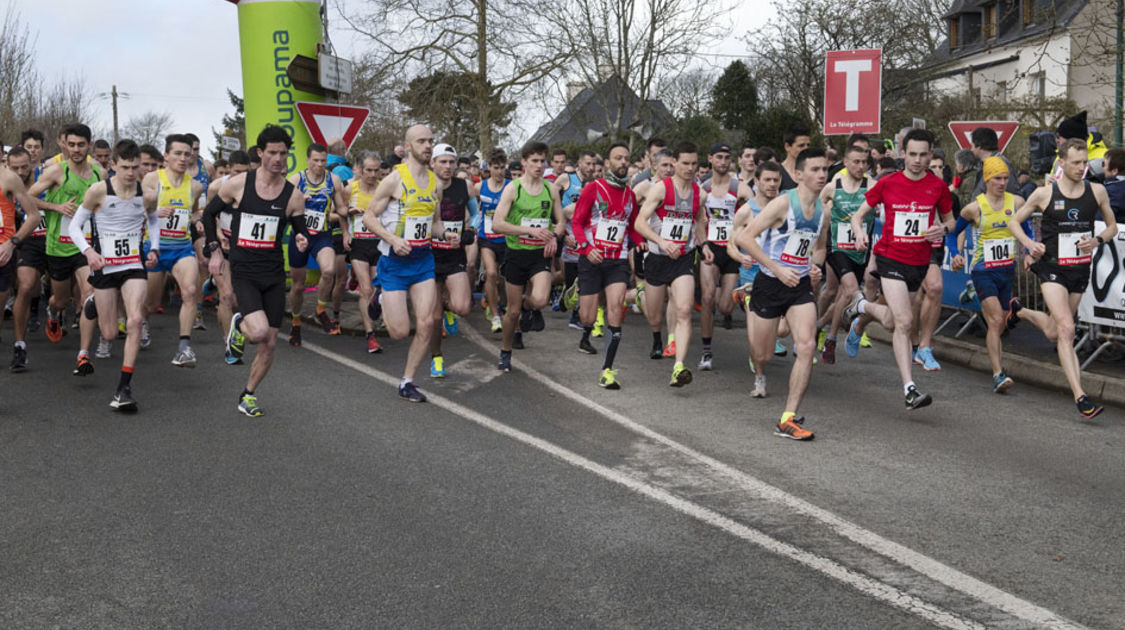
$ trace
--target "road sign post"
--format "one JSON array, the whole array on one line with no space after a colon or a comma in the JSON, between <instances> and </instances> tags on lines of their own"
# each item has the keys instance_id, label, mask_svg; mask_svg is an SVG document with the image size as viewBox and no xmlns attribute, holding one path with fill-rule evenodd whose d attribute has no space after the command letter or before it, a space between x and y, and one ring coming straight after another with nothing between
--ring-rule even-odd
<instances>
[{"instance_id":1,"label":"road sign post","mask_svg":"<svg viewBox=\"0 0 1125 630\"><path fill-rule=\"evenodd\" d=\"M999 152L1003 153L1006 147L1015 134L1021 124L1014 121L951 121L948 126L960 149L967 149L972 148L971 136L972 131L980 127L992 128L997 134L999 143Z\"/></svg>"},{"instance_id":2,"label":"road sign post","mask_svg":"<svg viewBox=\"0 0 1125 630\"><path fill-rule=\"evenodd\" d=\"M296 106L303 122L314 142L326 145L334 138L341 138L349 148L359 133L370 112L368 108L355 106L320 103L298 102Z\"/></svg>"}]
</instances>

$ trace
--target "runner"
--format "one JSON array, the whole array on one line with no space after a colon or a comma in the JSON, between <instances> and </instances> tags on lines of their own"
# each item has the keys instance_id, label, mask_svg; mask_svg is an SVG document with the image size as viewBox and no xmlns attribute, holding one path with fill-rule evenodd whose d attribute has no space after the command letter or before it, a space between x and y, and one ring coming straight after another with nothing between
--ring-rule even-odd
<instances>
[{"instance_id":1,"label":"runner","mask_svg":"<svg viewBox=\"0 0 1125 630\"><path fill-rule=\"evenodd\" d=\"M983 165L983 175L986 182L986 192L961 210L960 216L976 228L972 262L970 266L972 281L982 306L982 313L987 323L986 346L993 373L993 393L1002 393L1015 383L1006 375L1002 367L1002 334L1005 330L1005 306L1011 306L1016 254L1015 242L1008 226L1014 214L1018 214L1024 203L1023 199L1006 191L1010 174L1007 164L999 157L987 157ZM965 261L958 251L955 234L946 239L953 256L951 266L955 271L965 267Z\"/></svg>"},{"instance_id":2,"label":"runner","mask_svg":"<svg viewBox=\"0 0 1125 630\"><path fill-rule=\"evenodd\" d=\"M625 237L635 244L642 241L633 228L638 210L636 196L628 187L629 149L625 143L615 143L609 149L605 176L584 187L575 205L572 223L578 251L582 257L578 261L577 278L580 296L580 311L585 333L582 340L589 344L588 335L597 316L599 295L604 291L606 303L611 306L605 313L610 333L607 343L599 381L601 387L613 390L621 389L613 366L621 337L624 312L615 306L623 303L630 272L628 261L629 248Z\"/></svg>"},{"instance_id":3,"label":"runner","mask_svg":"<svg viewBox=\"0 0 1125 630\"><path fill-rule=\"evenodd\" d=\"M377 274L382 290L381 296L383 320L392 339L402 339L410 334L411 322L406 299L413 303L415 318L415 334L409 349L403 377L398 390L399 397L410 402L426 402L426 396L414 385L413 378L427 351L434 326L434 308L439 299L436 291L434 258L431 246L432 234L446 234L439 211L442 192L437 186L437 178L428 167L433 151L433 138L429 128L417 124L406 131L406 158L379 184L363 223L381 239L379 247L382 254L377 264Z\"/></svg>"},{"instance_id":4,"label":"runner","mask_svg":"<svg viewBox=\"0 0 1125 630\"><path fill-rule=\"evenodd\" d=\"M91 136L90 127L77 123L65 127L61 133L66 149L66 158L48 167L29 190L29 197L38 197L46 192L45 198L36 200L40 211L44 213L47 228L46 241L47 264L52 290L48 304L46 333L49 340L54 343L60 342L63 334L62 318L71 293L71 278L77 282L81 304L92 298L93 290L88 281L90 271L86 259L76 248L69 234L69 227L75 212L89 187L103 177L99 166L94 165L87 155ZM91 338L94 331L94 321L80 317L83 333ZM83 355L76 369L92 371L92 364Z\"/></svg>"},{"instance_id":5,"label":"runner","mask_svg":"<svg viewBox=\"0 0 1125 630\"><path fill-rule=\"evenodd\" d=\"M1074 347L1074 315L1089 282L1092 252L1117 235L1117 226L1104 186L1083 180L1088 161L1087 143L1079 138L1064 141L1059 150L1062 177L1050 185L1038 188L1008 224L1010 232L1030 253L1024 263L1038 276L1047 313L1026 309L1014 298L1010 304L1007 326L1012 327L1022 320L1029 321L1043 332L1048 340L1056 342L1060 364L1065 374L1079 412L1083 417L1092 418L1102 412L1103 407L1089 399L1081 385L1080 366ZM1020 225L1036 211L1042 212L1040 241L1036 241ZM1100 234L1093 235L1099 212L1106 227Z\"/></svg>"},{"instance_id":6,"label":"runner","mask_svg":"<svg viewBox=\"0 0 1125 630\"><path fill-rule=\"evenodd\" d=\"M146 206L150 210L154 208L161 220L159 239L160 258L157 266L149 268L145 318L142 324L141 348L146 348L151 342L148 318L162 303L167 274L171 273L179 288L181 303L179 314L179 342L177 351L171 362L178 367L194 368L197 360L190 346L190 338L195 320L199 290L198 267L192 242L192 224L197 220L200 198L203 192L203 185L189 176L187 171L192 151L190 137L182 134L171 134L165 140L165 168L146 175L142 182Z\"/></svg>"},{"instance_id":7,"label":"runner","mask_svg":"<svg viewBox=\"0 0 1125 630\"><path fill-rule=\"evenodd\" d=\"M785 159L781 162L782 170L782 179L781 192L797 187L796 180L792 177L797 157L804 149L809 147L811 140L811 131L803 125L797 125L787 130L783 137L783 145L786 155Z\"/></svg>"},{"instance_id":8,"label":"runner","mask_svg":"<svg viewBox=\"0 0 1125 630\"><path fill-rule=\"evenodd\" d=\"M857 313L869 316L853 323L846 342L846 353L853 357L857 355L862 328L870 318L877 318L888 331L893 331L893 350L902 381L907 409L917 409L932 404L932 397L919 391L912 378L911 334L914 325L912 307L913 295L920 287L929 268L932 244L953 230L952 203L949 188L927 168L935 139L931 131L913 128L903 139L905 168L881 179L867 191L864 202L852 216L851 227L858 251L866 251L870 240L864 229L865 218L874 206L884 205L884 232L873 249L885 305L868 301L861 292L856 292L845 311L845 317L850 319Z\"/></svg>"},{"instance_id":9,"label":"runner","mask_svg":"<svg viewBox=\"0 0 1125 630\"><path fill-rule=\"evenodd\" d=\"M484 269L484 290L486 302L486 317L490 318L491 332L496 333L502 331L500 292L502 281L500 269L505 259L507 249L505 235L494 229L494 214L503 192L511 181L504 177L508 158L502 149L493 149L488 157L489 177L477 186L481 209L478 231L483 237L479 240L481 248L481 258Z\"/></svg>"},{"instance_id":10,"label":"runner","mask_svg":"<svg viewBox=\"0 0 1125 630\"><path fill-rule=\"evenodd\" d=\"M432 240L437 295L434 304L434 317L433 330L430 340L431 363L430 374L434 379L445 377L444 360L442 352L442 326L451 334L456 334L458 329L456 317L467 316L472 302L471 287L467 270L466 244L474 239L476 233L466 229L471 198L467 180L454 176L457 154L451 145L443 143L434 146L433 172L437 179L441 195L440 218L445 230L443 235L436 234ZM443 294L447 295L448 310L443 309Z\"/></svg>"},{"instance_id":11,"label":"runner","mask_svg":"<svg viewBox=\"0 0 1125 630\"><path fill-rule=\"evenodd\" d=\"M31 237L41 224L41 217L36 201L27 194L26 182L31 178L30 156L26 149L17 146L10 152L8 167L0 167L0 328L3 322L3 306L6 302L18 269L21 281L24 275L19 263L23 250L21 244ZM24 338L29 301L25 299L22 304L18 303L13 308L16 332L11 371L20 372L26 369L26 346ZM23 225L16 229L17 208L24 212Z\"/></svg>"},{"instance_id":12,"label":"runner","mask_svg":"<svg viewBox=\"0 0 1125 630\"><path fill-rule=\"evenodd\" d=\"M45 248L46 225L35 201L27 205L12 197L16 211L24 213L24 226L30 227L30 233L15 240L12 246L17 249L14 255L17 290L12 306L14 335L13 359L9 369L13 372L23 372L27 367L26 336L31 316L32 305L38 303L42 275L46 273L47 263ZM20 182L25 191L32 185L40 171L38 166L33 167L33 155L25 147L17 146L8 154L8 169ZM16 235L14 224L5 222L13 230L12 234ZM38 217L38 221L32 222L30 217Z\"/></svg>"},{"instance_id":13,"label":"runner","mask_svg":"<svg viewBox=\"0 0 1125 630\"><path fill-rule=\"evenodd\" d=\"M147 286L147 275L142 264L142 235L147 224L150 246L145 259L150 269L158 264L160 223L154 208L146 211L142 187L138 178L140 152L136 143L130 140L122 140L115 145L112 157L115 175L105 181L93 184L87 192L70 225L70 236L85 257L92 272L90 282L94 289L94 308L84 308L85 316L96 315L103 339L111 339L117 336L117 304L119 296L124 302L127 320L127 334L120 377L110 406L118 411L135 412L138 406L132 396L131 381L140 344L141 322ZM83 226L91 223L92 245L85 237Z\"/></svg>"},{"instance_id":14,"label":"runner","mask_svg":"<svg viewBox=\"0 0 1125 630\"><path fill-rule=\"evenodd\" d=\"M258 417L264 414L255 393L272 365L280 326L285 312L285 276L282 237L288 223L296 233L295 244L298 249L307 249L308 239L304 219L305 199L285 177L288 155L293 142L287 132L279 126L267 125L258 136L255 144L260 151L261 166L244 174L231 177L208 203L203 222L207 242L205 253L210 256L209 269L212 276L223 274L223 258L214 254L221 247L216 228L220 213L226 208L231 214L230 275L240 313L233 314L227 347L237 358L243 355L245 340L258 346L245 388L239 396L238 410L247 416Z\"/></svg>"},{"instance_id":15,"label":"runner","mask_svg":"<svg viewBox=\"0 0 1125 630\"><path fill-rule=\"evenodd\" d=\"M647 252L644 265L646 282L645 313L653 330L653 355L660 347L660 319L666 293L670 294L670 300L676 316L675 329L675 360L670 385L676 388L692 382L692 373L683 364L690 342L695 283L693 269L695 246L706 241L707 217L703 210L701 190L694 180L698 159L698 148L690 142L682 142L674 149L675 168L674 175L649 188L634 224L636 232L647 240ZM713 264L714 256L710 249L704 248L704 262Z\"/></svg>"},{"instance_id":16,"label":"runner","mask_svg":"<svg viewBox=\"0 0 1125 630\"><path fill-rule=\"evenodd\" d=\"M633 190L638 202L642 204L651 186L674 175L676 162L671 150L662 148L650 157L656 168L654 175L634 185ZM665 321L669 330L667 344L659 347L654 346L649 358L656 360L675 357L675 338L676 312L669 299L665 305ZM634 268L638 279L637 300L642 306L646 303L644 277L644 266L647 244L642 240L632 251ZM661 331L660 318L649 319L654 334L659 338Z\"/></svg>"},{"instance_id":17,"label":"runner","mask_svg":"<svg viewBox=\"0 0 1125 630\"><path fill-rule=\"evenodd\" d=\"M301 346L301 320L307 268L310 257L315 260L321 271L317 294L316 318L326 334L340 335L339 327L327 313L336 274L336 257L329 217L334 214L346 220L347 205L344 195L344 187L339 177L326 171L327 149L319 143L313 143L306 149L307 169L291 175L288 179L305 198L305 222L309 238L308 248L302 251L294 246L295 234L291 235L288 253L291 283L289 295L289 306L291 310L291 328L289 344L295 347Z\"/></svg>"},{"instance_id":18,"label":"runner","mask_svg":"<svg viewBox=\"0 0 1125 630\"><path fill-rule=\"evenodd\" d=\"M705 193L704 204L709 214L705 248L711 250L713 262L704 261L699 267L699 280L701 284L701 335L703 348L698 368L704 371L712 370L712 341L716 308L728 326L734 307L732 296L740 274L741 259L730 256L727 250L733 229L734 217L738 208L753 196L752 190L731 173L731 151L729 145L720 142L713 145L710 151L710 161L713 171L712 178L702 186Z\"/></svg>"},{"instance_id":19,"label":"runner","mask_svg":"<svg viewBox=\"0 0 1125 630\"><path fill-rule=\"evenodd\" d=\"M203 286L204 297L217 290L219 297L217 312L224 340L230 335L230 323L237 306L229 272L229 258L232 214L227 210L223 210L219 217L220 240L223 263L222 273L218 276L211 276ZM217 196L221 188L232 176L245 173L250 170L248 153L237 149L230 154L229 159L230 174L223 176L213 181L207 194L208 198ZM241 357L235 357L228 348L225 352L225 362L230 365L242 363ZM236 337L241 334L236 332Z\"/></svg>"},{"instance_id":20,"label":"runner","mask_svg":"<svg viewBox=\"0 0 1125 630\"><path fill-rule=\"evenodd\" d=\"M844 167L832 185L824 187L819 198L826 208L830 208L831 226L828 249L827 263L839 286L835 300L828 307L830 321L821 353L822 360L830 365L835 363L837 335L844 309L860 287L868 262L868 252L856 250L856 240L852 232L851 218L854 212L861 206L870 183L865 174L867 166L867 149L859 145L853 145L845 152ZM874 226L874 215L869 213L864 219L864 232L870 234Z\"/></svg>"},{"instance_id":21,"label":"runner","mask_svg":"<svg viewBox=\"0 0 1125 630\"><path fill-rule=\"evenodd\" d=\"M764 378L765 366L771 358L780 317L786 317L793 337L795 359L791 370L788 393L784 410L773 433L778 436L802 441L814 439L813 432L803 427L804 417L797 414L811 377L812 361L815 353L817 313L813 288L821 279L820 265L823 260L830 216L823 213L820 195L827 178L827 162L823 148L807 148L799 153L793 164L798 185L768 204L737 237L737 244L762 265L749 304L748 325L756 381Z\"/></svg>"},{"instance_id":22,"label":"runner","mask_svg":"<svg viewBox=\"0 0 1125 630\"><path fill-rule=\"evenodd\" d=\"M595 180L594 173L598 156L593 151L583 151L578 160L575 173L562 173L555 182L555 190L559 196L566 225L566 234L563 251L561 256L564 268L564 277L563 308L574 302L569 324L572 328L583 329L583 335L579 345L582 351L589 354L597 353L588 339L591 334L598 336L596 328L598 319L604 319L604 309L597 307L598 315L595 319L594 326L588 330L581 324L578 302L579 288L577 284L579 262L581 255L577 247L577 237L574 231L572 219L576 203L586 183Z\"/></svg>"},{"instance_id":23,"label":"runner","mask_svg":"<svg viewBox=\"0 0 1125 630\"><path fill-rule=\"evenodd\" d=\"M548 146L535 141L525 144L521 151L523 175L504 190L495 211L493 228L506 236L507 252L503 269L508 307L503 319L501 351L498 369L504 372L511 371L511 356L517 324L521 330L530 330L533 311L544 307L549 297L550 289L550 263L565 230L558 193L541 178L547 158ZM524 288L530 284L529 294L524 297ZM554 233L549 229L553 220L555 227Z\"/></svg>"},{"instance_id":24,"label":"runner","mask_svg":"<svg viewBox=\"0 0 1125 630\"><path fill-rule=\"evenodd\" d=\"M372 282L376 266L380 256L378 237L364 225L364 213L374 197L379 182L380 158L371 152L361 157L360 175L351 182L348 198L349 215L347 245L349 262L357 282L361 305L371 305L375 296L375 291ZM374 327L375 320L370 316L368 307L359 308L364 328L367 353L381 353L382 349L376 338Z\"/></svg>"}]
</instances>

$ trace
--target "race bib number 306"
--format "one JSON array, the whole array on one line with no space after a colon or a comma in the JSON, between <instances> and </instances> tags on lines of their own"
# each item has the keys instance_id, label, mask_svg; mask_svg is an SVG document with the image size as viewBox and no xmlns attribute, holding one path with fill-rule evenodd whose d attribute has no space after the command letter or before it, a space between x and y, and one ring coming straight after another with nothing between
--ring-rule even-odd
<instances>
[{"instance_id":1,"label":"race bib number 306","mask_svg":"<svg viewBox=\"0 0 1125 630\"><path fill-rule=\"evenodd\" d=\"M894 242L905 243L924 241L926 231L929 229L930 212L900 212L895 213L893 229Z\"/></svg>"},{"instance_id":2,"label":"race bib number 306","mask_svg":"<svg viewBox=\"0 0 1125 630\"><path fill-rule=\"evenodd\" d=\"M326 224L326 215L325 211L306 208L305 213L305 219L307 230L310 235L315 235L325 230Z\"/></svg>"},{"instance_id":3,"label":"race bib number 306","mask_svg":"<svg viewBox=\"0 0 1125 630\"><path fill-rule=\"evenodd\" d=\"M244 213L241 216L237 242L238 246L251 249L269 249L275 247L280 220L280 217Z\"/></svg>"}]
</instances>

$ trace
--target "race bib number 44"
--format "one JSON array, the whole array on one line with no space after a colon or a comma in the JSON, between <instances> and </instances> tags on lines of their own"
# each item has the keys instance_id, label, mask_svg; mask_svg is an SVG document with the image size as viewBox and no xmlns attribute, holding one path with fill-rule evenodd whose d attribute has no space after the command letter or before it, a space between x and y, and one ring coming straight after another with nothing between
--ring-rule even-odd
<instances>
[{"instance_id":1,"label":"race bib number 44","mask_svg":"<svg viewBox=\"0 0 1125 630\"><path fill-rule=\"evenodd\" d=\"M893 229L894 242L906 243L923 241L929 226L930 212L899 212L895 213Z\"/></svg>"},{"instance_id":2,"label":"race bib number 44","mask_svg":"<svg viewBox=\"0 0 1125 630\"><path fill-rule=\"evenodd\" d=\"M252 214L242 214L240 221L237 246L253 249L269 249L275 247L280 220L280 217Z\"/></svg>"},{"instance_id":3,"label":"race bib number 44","mask_svg":"<svg viewBox=\"0 0 1125 630\"><path fill-rule=\"evenodd\" d=\"M662 239L678 244L686 244L690 234L693 220L689 217L677 217L665 216L661 222L661 230L660 235Z\"/></svg>"},{"instance_id":4,"label":"race bib number 44","mask_svg":"<svg viewBox=\"0 0 1125 630\"><path fill-rule=\"evenodd\" d=\"M816 241L817 234L809 231L801 230L795 230L790 235L788 239L784 250L780 257L780 262L797 266L808 266L813 243Z\"/></svg>"},{"instance_id":5,"label":"race bib number 44","mask_svg":"<svg viewBox=\"0 0 1125 630\"><path fill-rule=\"evenodd\" d=\"M1078 244L1081 239L1085 237L1091 237L1093 234L1086 232L1068 232L1058 234L1058 260L1060 265L1070 266L1071 265L1082 265L1090 263L1092 258L1090 253L1084 253L1079 249Z\"/></svg>"},{"instance_id":6,"label":"race bib number 44","mask_svg":"<svg viewBox=\"0 0 1125 630\"><path fill-rule=\"evenodd\" d=\"M137 264L141 263L140 246L141 235L139 231L127 233L104 233L99 235L100 247L106 266L118 266L132 264Z\"/></svg>"},{"instance_id":7,"label":"race bib number 44","mask_svg":"<svg viewBox=\"0 0 1125 630\"><path fill-rule=\"evenodd\" d=\"M520 225L524 228L536 229L549 227L549 218L538 218L522 217ZM518 239L519 244L535 246L543 246L546 244L539 239L530 236L522 235Z\"/></svg>"}]
</instances>

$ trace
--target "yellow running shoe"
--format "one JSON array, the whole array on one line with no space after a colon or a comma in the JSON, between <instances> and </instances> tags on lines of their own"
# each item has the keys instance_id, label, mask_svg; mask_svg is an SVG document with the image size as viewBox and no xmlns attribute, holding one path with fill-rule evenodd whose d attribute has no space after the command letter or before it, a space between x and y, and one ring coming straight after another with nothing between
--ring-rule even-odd
<instances>
[{"instance_id":1,"label":"yellow running shoe","mask_svg":"<svg viewBox=\"0 0 1125 630\"><path fill-rule=\"evenodd\" d=\"M870 348L872 344L866 332L865 331L861 337L860 346L866 348Z\"/></svg>"},{"instance_id":2,"label":"yellow running shoe","mask_svg":"<svg viewBox=\"0 0 1125 630\"><path fill-rule=\"evenodd\" d=\"M599 382L599 386L605 389L612 390L617 390L621 389L621 385L616 379L616 370L607 368L602 370Z\"/></svg>"}]
</instances>

